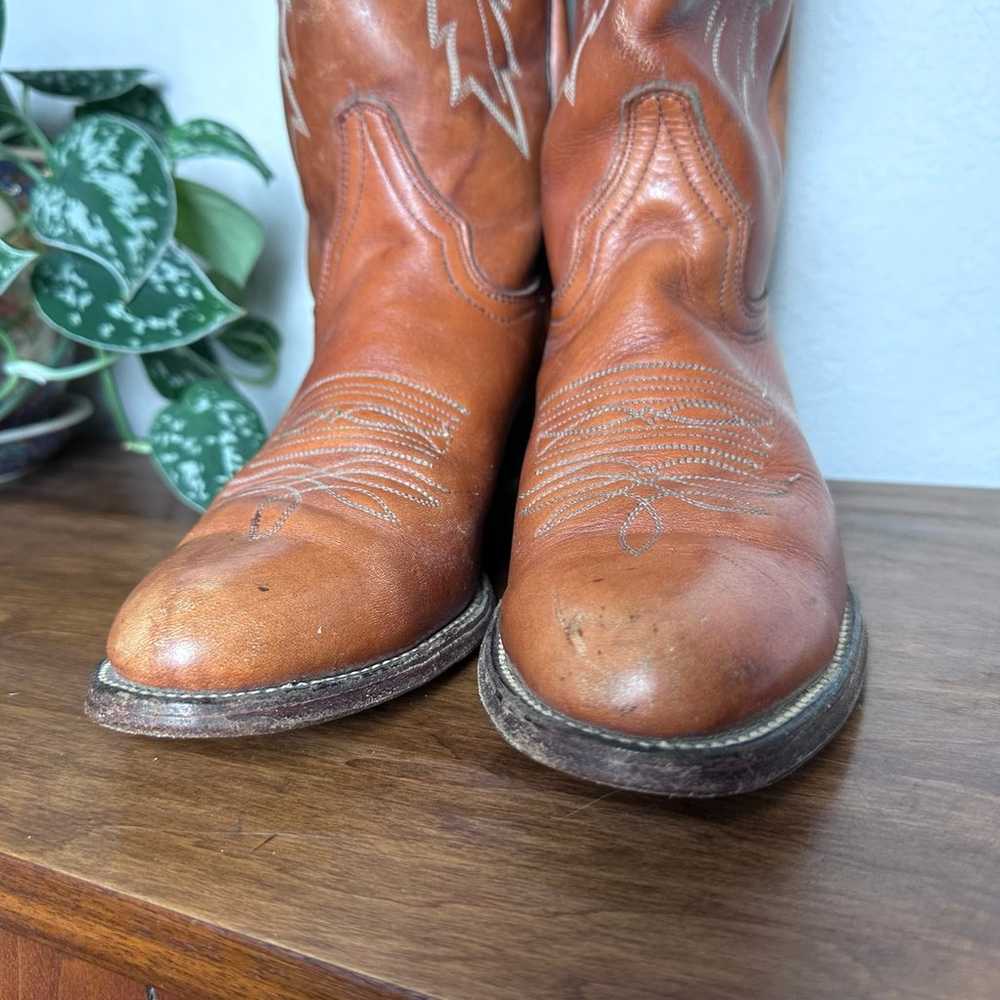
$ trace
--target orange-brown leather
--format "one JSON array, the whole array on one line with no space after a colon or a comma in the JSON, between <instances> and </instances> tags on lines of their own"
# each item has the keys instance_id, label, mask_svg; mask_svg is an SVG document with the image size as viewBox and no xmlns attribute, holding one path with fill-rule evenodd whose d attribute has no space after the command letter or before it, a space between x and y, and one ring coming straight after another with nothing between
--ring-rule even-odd
<instances>
[{"instance_id":1,"label":"orange-brown leather","mask_svg":"<svg viewBox=\"0 0 1000 1000\"><path fill-rule=\"evenodd\" d=\"M785 52L791 0L591 0L580 7L571 65L549 123L543 153L543 221L555 291L551 324L538 386L538 408L522 479L512 565L500 616L502 644L528 685L550 706L577 720L631 734L665 737L717 731L765 710L828 664L835 650L847 590L831 498L799 429L768 319L767 290L781 191Z\"/></svg>"},{"instance_id":2,"label":"orange-brown leather","mask_svg":"<svg viewBox=\"0 0 1000 1000\"><path fill-rule=\"evenodd\" d=\"M537 0L472 5L459 0L279 0L282 75L288 120L310 218L310 273L316 300L316 355L299 393L268 443L228 486L172 555L139 584L120 612L109 639L109 660L126 679L160 687L218 690L253 687L372 662L411 646L458 615L478 587L480 534L513 407L537 357L543 306L535 274L540 245L538 154L548 107L547 11Z\"/></svg>"}]
</instances>

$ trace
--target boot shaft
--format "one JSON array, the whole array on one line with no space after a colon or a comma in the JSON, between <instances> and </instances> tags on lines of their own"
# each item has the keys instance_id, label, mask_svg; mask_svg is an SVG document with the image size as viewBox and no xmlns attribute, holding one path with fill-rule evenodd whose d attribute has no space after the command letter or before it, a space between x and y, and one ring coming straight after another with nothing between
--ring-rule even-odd
<instances>
[{"instance_id":1,"label":"boot shaft","mask_svg":"<svg viewBox=\"0 0 1000 1000\"><path fill-rule=\"evenodd\" d=\"M540 240L538 155L548 107L546 4L532 0L420 0L404 4L390 0L279 0L282 75L289 130L310 215L310 271L315 291L323 285L322 263L327 244L338 235L334 230L339 202L344 201L347 120L359 104L381 107L392 117L401 155L468 227L476 265L490 282L518 289L532 280ZM390 217L400 207L389 204L382 207ZM379 238L374 230L365 239Z\"/></svg>"},{"instance_id":2,"label":"boot shaft","mask_svg":"<svg viewBox=\"0 0 1000 1000\"><path fill-rule=\"evenodd\" d=\"M765 296L780 202L785 104L786 43L792 0L587 0L578 12L574 50L547 131L543 159L545 241L556 290L554 307L557 335L580 328L588 312L620 282L622 268L639 254L648 258L636 272L712 329L754 338L766 329Z\"/></svg>"}]
</instances>

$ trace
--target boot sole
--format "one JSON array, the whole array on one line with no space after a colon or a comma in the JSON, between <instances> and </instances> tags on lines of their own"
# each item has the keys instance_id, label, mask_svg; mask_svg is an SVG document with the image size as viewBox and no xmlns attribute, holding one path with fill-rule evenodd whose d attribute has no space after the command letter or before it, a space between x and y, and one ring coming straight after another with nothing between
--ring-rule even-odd
<instances>
[{"instance_id":1,"label":"boot sole","mask_svg":"<svg viewBox=\"0 0 1000 1000\"><path fill-rule=\"evenodd\" d=\"M835 654L829 665L776 707L734 728L704 736L663 739L639 737L579 722L546 705L528 688L505 651L499 633L499 608L480 653L478 670L480 698L495 727L510 745L539 763L574 776L614 788L666 796L703 798L745 793L764 787L791 773L820 751L835 735L853 711L863 687L868 639L857 600L850 591Z\"/></svg>"},{"instance_id":2,"label":"boot sole","mask_svg":"<svg viewBox=\"0 0 1000 1000\"><path fill-rule=\"evenodd\" d=\"M85 707L86 715L101 726L128 734L172 738L221 738L270 734L318 724L363 711L416 689L467 657L481 642L495 604L491 586L485 577L477 593L463 612L441 629L410 649L377 662L321 676L265 687L232 691L189 691L145 686L124 679L106 659L95 671Z\"/></svg>"}]
</instances>

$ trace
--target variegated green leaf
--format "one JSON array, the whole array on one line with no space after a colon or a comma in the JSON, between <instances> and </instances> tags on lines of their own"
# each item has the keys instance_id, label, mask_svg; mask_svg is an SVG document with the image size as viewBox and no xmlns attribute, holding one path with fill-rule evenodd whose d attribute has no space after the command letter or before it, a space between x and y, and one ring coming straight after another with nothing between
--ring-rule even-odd
<instances>
[{"instance_id":1,"label":"variegated green leaf","mask_svg":"<svg viewBox=\"0 0 1000 1000\"><path fill-rule=\"evenodd\" d=\"M239 287L244 286L263 248L263 231L259 222L244 208L219 192L188 180L177 178L176 182L177 214L176 238L206 262L211 270L219 273Z\"/></svg>"},{"instance_id":2,"label":"variegated green leaf","mask_svg":"<svg viewBox=\"0 0 1000 1000\"><path fill-rule=\"evenodd\" d=\"M260 449L266 438L266 430L259 415L245 398L222 381L204 381L190 385L178 400L165 407L154 419L149 436L153 456L161 472L178 495L196 509L203 510L239 469Z\"/></svg>"},{"instance_id":3,"label":"variegated green leaf","mask_svg":"<svg viewBox=\"0 0 1000 1000\"><path fill-rule=\"evenodd\" d=\"M167 135L168 151L175 160L209 156L240 159L253 167L269 182L274 174L246 139L232 128L214 120L206 119L197 119L171 128Z\"/></svg>"},{"instance_id":4,"label":"variegated green leaf","mask_svg":"<svg viewBox=\"0 0 1000 1000\"><path fill-rule=\"evenodd\" d=\"M25 71L10 71L12 75L31 89L51 95L90 101L116 97L131 89L146 75L147 70L136 68L123 69L108 69L76 70L72 69Z\"/></svg>"},{"instance_id":5,"label":"variegated green leaf","mask_svg":"<svg viewBox=\"0 0 1000 1000\"><path fill-rule=\"evenodd\" d=\"M6 20L5 0L0 0L0 51L2 51L4 40L5 42Z\"/></svg>"},{"instance_id":6,"label":"variegated green leaf","mask_svg":"<svg viewBox=\"0 0 1000 1000\"><path fill-rule=\"evenodd\" d=\"M270 322L260 317L244 316L222 330L218 335L218 340L225 349L244 362L257 368L267 369L272 375L276 374L278 357L281 341L280 333Z\"/></svg>"},{"instance_id":7,"label":"variegated green leaf","mask_svg":"<svg viewBox=\"0 0 1000 1000\"><path fill-rule=\"evenodd\" d=\"M87 256L107 268L120 285L125 297L130 297L147 278L172 236L176 220L175 192L166 161L153 139L144 129L121 118L97 114L75 122L57 141L51 159L52 177L35 186L31 200L32 226L41 242Z\"/></svg>"},{"instance_id":8,"label":"variegated green leaf","mask_svg":"<svg viewBox=\"0 0 1000 1000\"><path fill-rule=\"evenodd\" d=\"M270 385L276 377L279 369L279 350L281 338L276 328L266 320L256 317L245 316L222 330L216 337L218 343L244 364L234 366L232 374L240 382L256 385Z\"/></svg>"},{"instance_id":9,"label":"variegated green leaf","mask_svg":"<svg viewBox=\"0 0 1000 1000\"><path fill-rule=\"evenodd\" d=\"M221 294L184 250L171 243L145 283L130 302L124 302L115 283L106 270L88 259L64 252L50 253L37 262L32 275L37 306L46 320L67 337L98 348L129 353L144 353L192 343L241 316L241 310Z\"/></svg>"},{"instance_id":10,"label":"variegated green leaf","mask_svg":"<svg viewBox=\"0 0 1000 1000\"><path fill-rule=\"evenodd\" d=\"M5 240L0 240L0 294L6 292L10 285L26 266L39 255L35 252L30 250L24 250L9 244Z\"/></svg>"},{"instance_id":11,"label":"variegated green leaf","mask_svg":"<svg viewBox=\"0 0 1000 1000\"><path fill-rule=\"evenodd\" d=\"M245 289L239 286L224 275L215 270L209 269L207 273L213 282L227 298L241 306L245 306Z\"/></svg>"},{"instance_id":12,"label":"variegated green leaf","mask_svg":"<svg viewBox=\"0 0 1000 1000\"><path fill-rule=\"evenodd\" d=\"M174 124L171 114L159 93L153 88L143 84L139 84L119 96L107 99L87 102L76 107L74 114L78 118L103 113L120 115L151 129L158 136L167 132Z\"/></svg>"},{"instance_id":13,"label":"variegated green leaf","mask_svg":"<svg viewBox=\"0 0 1000 1000\"><path fill-rule=\"evenodd\" d=\"M177 399L189 385L202 380L219 378L221 370L214 362L210 344L206 338L190 345L141 355L141 360L152 385L165 399Z\"/></svg>"}]
</instances>

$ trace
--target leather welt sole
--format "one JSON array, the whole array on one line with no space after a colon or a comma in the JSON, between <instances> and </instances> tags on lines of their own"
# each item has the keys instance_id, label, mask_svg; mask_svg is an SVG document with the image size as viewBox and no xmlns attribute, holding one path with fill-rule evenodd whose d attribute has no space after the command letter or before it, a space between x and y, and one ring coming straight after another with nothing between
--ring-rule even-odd
<instances>
[{"instance_id":1,"label":"leather welt sole","mask_svg":"<svg viewBox=\"0 0 1000 1000\"><path fill-rule=\"evenodd\" d=\"M410 649L377 662L327 675L253 689L213 692L158 688L133 683L120 676L106 659L96 670L87 699L86 714L94 721L107 728L136 735L177 738L219 738L268 734L309 726L364 711L417 688L467 657L481 641L494 606L493 590L485 577L477 593L462 613L441 629Z\"/></svg>"},{"instance_id":2,"label":"leather welt sole","mask_svg":"<svg viewBox=\"0 0 1000 1000\"><path fill-rule=\"evenodd\" d=\"M829 665L801 688L770 711L729 730L702 736L665 739L638 737L579 722L547 706L526 685L505 651L498 630L499 608L479 655L479 695L496 728L510 745L536 761L579 778L622 789L676 797L713 797L752 791L767 786L795 770L822 749L842 727L858 701L864 682L867 639L861 613L853 593L849 593L836 652Z\"/></svg>"}]
</instances>

